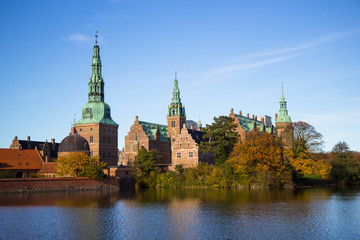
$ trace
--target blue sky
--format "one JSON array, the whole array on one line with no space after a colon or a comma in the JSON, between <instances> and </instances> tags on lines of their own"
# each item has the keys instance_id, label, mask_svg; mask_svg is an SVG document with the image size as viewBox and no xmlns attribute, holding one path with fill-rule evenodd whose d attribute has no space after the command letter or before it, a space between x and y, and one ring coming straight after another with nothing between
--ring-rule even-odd
<instances>
[{"instance_id":1,"label":"blue sky","mask_svg":"<svg viewBox=\"0 0 360 240\"><path fill-rule=\"evenodd\" d=\"M175 68L177 69L182 101L186 108L187 118L197 121L200 115L203 124L210 124L214 116L228 115L231 109L257 115L270 115L274 123L274 114L278 112L282 81L290 115L293 121L306 121L315 127L324 137L324 150L329 151L338 141L346 141L352 150L360 151L360 1L354 1L191 1L155 1L121 0L103 1L19 1L0 1L1 43L0 65L2 73L0 103L1 112L0 125L0 147L8 148L15 135L24 140L28 135L34 140L44 141L54 138L59 142L68 135L72 122L80 118L83 105L87 102L87 88L95 30L99 31L99 40L105 85L105 101L111 106L113 119L119 124L119 149L123 148L124 138L137 115L144 121L166 124L167 108L171 101Z\"/></svg>"}]
</instances>

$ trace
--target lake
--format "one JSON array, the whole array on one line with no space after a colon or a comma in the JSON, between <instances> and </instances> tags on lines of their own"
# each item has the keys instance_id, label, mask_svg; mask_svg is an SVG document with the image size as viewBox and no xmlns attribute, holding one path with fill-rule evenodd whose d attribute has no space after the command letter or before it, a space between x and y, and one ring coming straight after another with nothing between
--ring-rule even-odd
<instances>
[{"instance_id":1,"label":"lake","mask_svg":"<svg viewBox=\"0 0 360 240\"><path fill-rule=\"evenodd\" d=\"M312 188L310 189L280 190L234 190L212 189L165 189L104 193L97 192L81 193L61 193L0 196L0 239L360 239L360 188Z\"/></svg>"}]
</instances>

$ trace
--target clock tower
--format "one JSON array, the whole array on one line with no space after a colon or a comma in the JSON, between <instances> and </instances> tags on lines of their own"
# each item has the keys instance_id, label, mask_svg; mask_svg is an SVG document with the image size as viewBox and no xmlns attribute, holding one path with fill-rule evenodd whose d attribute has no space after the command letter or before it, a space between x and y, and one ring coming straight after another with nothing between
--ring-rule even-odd
<instances>
[{"instance_id":1,"label":"clock tower","mask_svg":"<svg viewBox=\"0 0 360 240\"><path fill-rule=\"evenodd\" d=\"M107 163L107 166L116 166L118 161L118 124L112 120L111 115L110 106L104 102L104 80L102 74L102 66L100 58L100 49L97 43L97 35L95 35L96 40L93 49L93 55L91 65L91 75L88 84L88 101L84 106L82 110L82 118L74 124L79 134L87 140L90 146L90 154L93 156L100 156L100 160Z\"/></svg>"}]
</instances>

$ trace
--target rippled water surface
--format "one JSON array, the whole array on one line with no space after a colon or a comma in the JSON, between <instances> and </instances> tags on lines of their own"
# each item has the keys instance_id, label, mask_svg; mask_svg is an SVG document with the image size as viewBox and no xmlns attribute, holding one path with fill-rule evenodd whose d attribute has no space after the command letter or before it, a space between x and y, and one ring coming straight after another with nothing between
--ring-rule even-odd
<instances>
[{"instance_id":1,"label":"rippled water surface","mask_svg":"<svg viewBox=\"0 0 360 240\"><path fill-rule=\"evenodd\" d=\"M250 190L189 189L173 190L165 189L134 192L106 193L75 193L41 194L6 196L0 196L0 239L360 239L360 189L316 189L299 190Z\"/></svg>"}]
</instances>

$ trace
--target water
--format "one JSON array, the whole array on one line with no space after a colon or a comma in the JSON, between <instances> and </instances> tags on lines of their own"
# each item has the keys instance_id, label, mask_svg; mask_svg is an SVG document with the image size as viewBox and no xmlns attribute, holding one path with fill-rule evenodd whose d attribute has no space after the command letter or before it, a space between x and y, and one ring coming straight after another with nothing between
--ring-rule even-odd
<instances>
[{"instance_id":1,"label":"water","mask_svg":"<svg viewBox=\"0 0 360 240\"><path fill-rule=\"evenodd\" d=\"M81 193L41 194L6 196L0 196L0 239L360 239L360 189L315 189L300 190L250 190L191 189L173 190L163 189L121 193Z\"/></svg>"}]
</instances>

